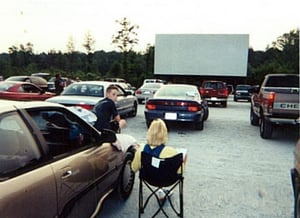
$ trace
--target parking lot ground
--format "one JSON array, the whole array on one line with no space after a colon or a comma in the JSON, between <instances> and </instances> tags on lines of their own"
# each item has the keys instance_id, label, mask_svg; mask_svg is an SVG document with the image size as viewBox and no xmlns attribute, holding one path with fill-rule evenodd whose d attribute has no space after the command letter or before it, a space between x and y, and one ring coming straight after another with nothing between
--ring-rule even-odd
<instances>
[{"instance_id":1,"label":"parking lot ground","mask_svg":"<svg viewBox=\"0 0 300 218\"><path fill-rule=\"evenodd\" d=\"M259 127L250 125L249 116L250 102L234 102L230 98L227 108L211 106L209 118L205 123L203 131L197 131L186 125L174 125L169 130L169 145L176 147L184 147L188 149L188 158L185 170L184 191L184 212L186 218L200 217L207 218L222 217L235 218L256 217L271 218L293 217L293 195L290 176L290 171L294 163L293 151L299 135L299 129L294 127L274 129L273 138L268 140L262 139L259 135ZM125 202L120 201L116 195L112 195L106 200L98 217L126 218L138 216L138 173L131 197ZM122 132L135 137L140 143L144 143L147 129L143 113L144 105L139 105L137 117L127 119L128 125ZM155 210L156 204L149 208Z\"/></svg>"}]
</instances>

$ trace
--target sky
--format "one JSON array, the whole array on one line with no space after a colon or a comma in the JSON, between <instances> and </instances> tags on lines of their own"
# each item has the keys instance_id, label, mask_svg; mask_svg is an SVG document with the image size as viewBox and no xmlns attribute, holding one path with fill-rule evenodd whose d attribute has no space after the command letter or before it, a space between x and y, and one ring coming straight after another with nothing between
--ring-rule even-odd
<instances>
[{"instance_id":1,"label":"sky","mask_svg":"<svg viewBox=\"0 0 300 218\"><path fill-rule=\"evenodd\" d=\"M34 53L47 52L51 50L66 52L69 39L73 39L76 51L85 51L83 45L85 36L89 32L95 41L95 50L113 51L118 49L112 43L112 38L121 27L116 21L126 17L131 23L139 26L137 31L139 42L134 48L135 51L145 51L148 45L155 45L155 34L249 34L249 46L255 50L263 50L280 36L300 26L299 0L287 0L283 1L275 0L161 0L35 0L0 0L0 53L7 52L9 47L23 45L29 42L33 44Z\"/></svg>"}]
</instances>

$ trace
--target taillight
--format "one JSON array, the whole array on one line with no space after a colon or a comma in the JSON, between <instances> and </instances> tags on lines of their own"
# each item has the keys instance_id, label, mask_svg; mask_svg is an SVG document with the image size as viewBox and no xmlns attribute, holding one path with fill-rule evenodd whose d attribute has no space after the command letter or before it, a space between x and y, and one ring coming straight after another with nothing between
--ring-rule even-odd
<instances>
[{"instance_id":1,"label":"taillight","mask_svg":"<svg viewBox=\"0 0 300 218\"><path fill-rule=\"evenodd\" d=\"M197 106L189 106L188 109L188 111L195 112L199 111L199 107Z\"/></svg>"},{"instance_id":2,"label":"taillight","mask_svg":"<svg viewBox=\"0 0 300 218\"><path fill-rule=\"evenodd\" d=\"M155 104L147 103L146 104L146 108L149 110L155 110L156 109L156 105Z\"/></svg>"},{"instance_id":3,"label":"taillight","mask_svg":"<svg viewBox=\"0 0 300 218\"><path fill-rule=\"evenodd\" d=\"M138 94L142 94L141 90L138 90L134 93Z\"/></svg>"},{"instance_id":4,"label":"taillight","mask_svg":"<svg viewBox=\"0 0 300 218\"><path fill-rule=\"evenodd\" d=\"M273 108L273 106L275 98L275 92L269 92L266 97L267 108L268 112L272 112L271 111Z\"/></svg>"},{"instance_id":5,"label":"taillight","mask_svg":"<svg viewBox=\"0 0 300 218\"><path fill-rule=\"evenodd\" d=\"M205 90L202 88L200 88L200 94L203 95L204 95Z\"/></svg>"},{"instance_id":6,"label":"taillight","mask_svg":"<svg viewBox=\"0 0 300 218\"><path fill-rule=\"evenodd\" d=\"M94 105L93 107L93 105L83 104L79 104L75 106L79 106L85 109L89 110L93 110Z\"/></svg>"},{"instance_id":7,"label":"taillight","mask_svg":"<svg viewBox=\"0 0 300 218\"><path fill-rule=\"evenodd\" d=\"M228 96L229 95L229 91L226 87L225 91L225 95Z\"/></svg>"}]
</instances>

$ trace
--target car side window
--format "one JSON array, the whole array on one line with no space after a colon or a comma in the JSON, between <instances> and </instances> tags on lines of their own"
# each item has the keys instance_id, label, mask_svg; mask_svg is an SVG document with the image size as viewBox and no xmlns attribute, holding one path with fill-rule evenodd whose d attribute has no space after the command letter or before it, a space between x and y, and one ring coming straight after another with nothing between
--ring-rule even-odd
<instances>
[{"instance_id":1,"label":"car side window","mask_svg":"<svg viewBox=\"0 0 300 218\"><path fill-rule=\"evenodd\" d=\"M36 87L30 84L23 84L22 86L25 93L40 93L40 90Z\"/></svg>"},{"instance_id":2,"label":"car side window","mask_svg":"<svg viewBox=\"0 0 300 218\"><path fill-rule=\"evenodd\" d=\"M0 118L0 171L0 175L5 175L9 173L12 173L29 165L40 159L41 154L35 141L31 133L23 121L17 113L10 113Z\"/></svg>"},{"instance_id":3,"label":"car side window","mask_svg":"<svg viewBox=\"0 0 300 218\"><path fill-rule=\"evenodd\" d=\"M55 156L64 154L66 155L71 152L75 151L89 145L93 142L95 142L95 136L93 136L91 131L89 130L87 126L82 123L84 121L79 121L73 114L73 116L65 111L53 110L39 110L37 111L29 111L29 113L36 123L43 135L45 139L48 146L49 153L51 156Z\"/></svg>"},{"instance_id":4,"label":"car side window","mask_svg":"<svg viewBox=\"0 0 300 218\"><path fill-rule=\"evenodd\" d=\"M124 96L125 94L123 90L119 87L118 88L118 93L119 91L118 96Z\"/></svg>"}]
</instances>

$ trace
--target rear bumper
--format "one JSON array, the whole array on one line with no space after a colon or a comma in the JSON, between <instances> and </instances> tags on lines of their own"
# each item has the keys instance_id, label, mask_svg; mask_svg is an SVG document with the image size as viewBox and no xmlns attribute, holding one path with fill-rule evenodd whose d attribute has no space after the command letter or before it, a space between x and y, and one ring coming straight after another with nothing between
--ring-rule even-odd
<instances>
[{"instance_id":1,"label":"rear bumper","mask_svg":"<svg viewBox=\"0 0 300 218\"><path fill-rule=\"evenodd\" d=\"M296 125L300 124L300 117L296 118L292 119L294 118L278 118L270 117L266 117L267 121L268 120L272 123L279 124L283 124Z\"/></svg>"},{"instance_id":2,"label":"rear bumper","mask_svg":"<svg viewBox=\"0 0 300 218\"><path fill-rule=\"evenodd\" d=\"M226 102L227 101L227 97L205 97L204 99L208 102Z\"/></svg>"},{"instance_id":3,"label":"rear bumper","mask_svg":"<svg viewBox=\"0 0 300 218\"><path fill-rule=\"evenodd\" d=\"M149 110L145 110L144 112L146 120L151 121L149 120L154 120L159 118L166 121L170 121L185 122L201 122L199 121L203 120L204 112L198 112L194 113L188 112L170 112L171 113L176 114L176 120L175 118L169 119L167 115L165 114L169 113L165 111L159 111L157 110L153 111Z\"/></svg>"}]
</instances>

